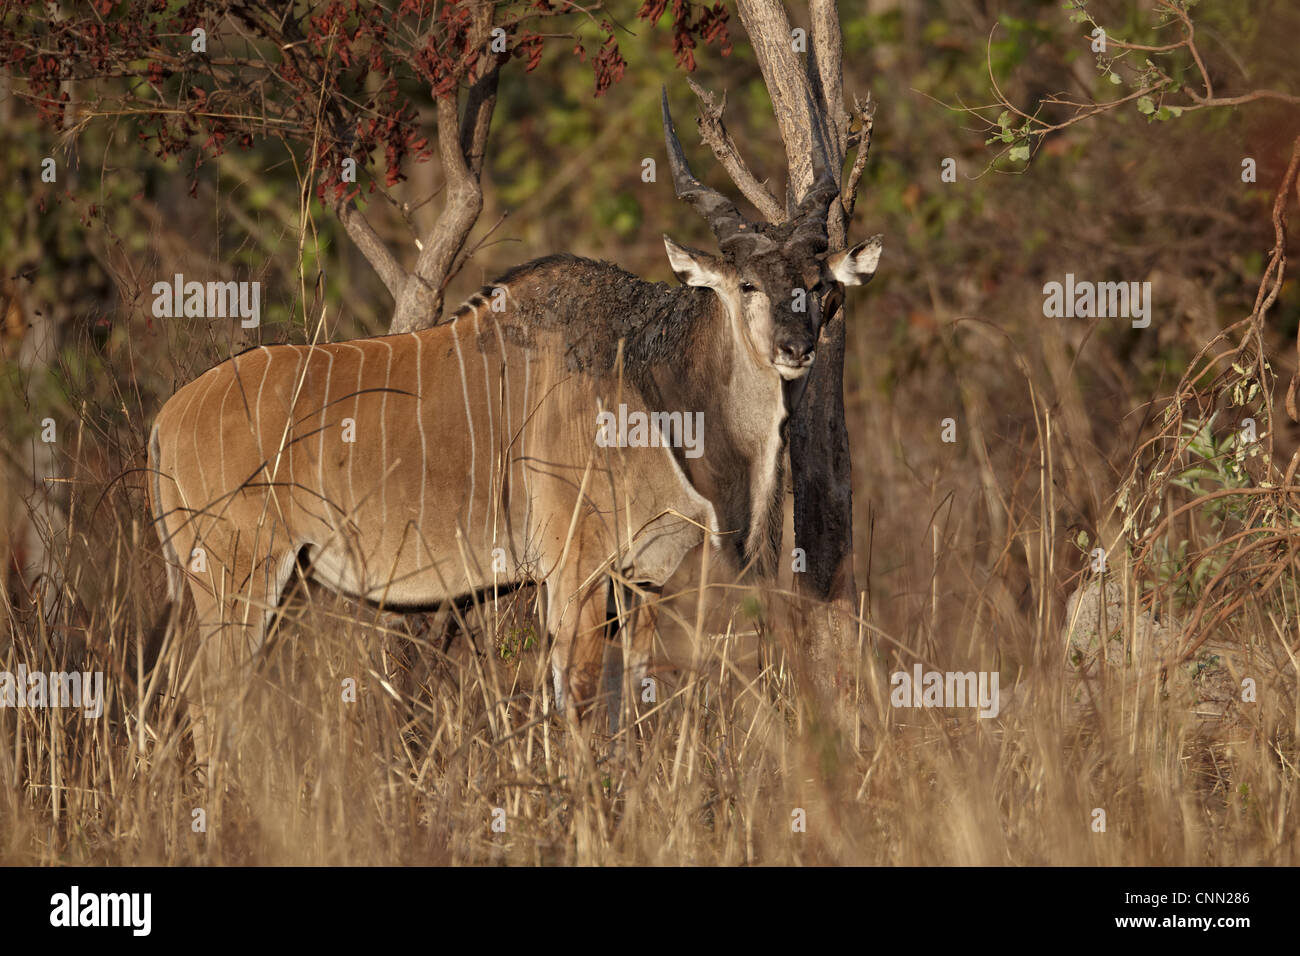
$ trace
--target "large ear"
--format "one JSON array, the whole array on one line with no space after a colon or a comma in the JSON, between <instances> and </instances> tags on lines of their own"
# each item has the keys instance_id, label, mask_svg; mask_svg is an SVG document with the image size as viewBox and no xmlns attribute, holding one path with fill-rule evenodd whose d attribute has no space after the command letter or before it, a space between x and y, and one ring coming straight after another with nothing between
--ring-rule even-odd
<instances>
[{"instance_id":1,"label":"large ear","mask_svg":"<svg viewBox=\"0 0 1300 956\"><path fill-rule=\"evenodd\" d=\"M883 249L883 235L877 235L847 250L836 253L828 258L827 265L837 281L847 286L862 285L869 281L876 271Z\"/></svg>"},{"instance_id":2,"label":"large ear","mask_svg":"<svg viewBox=\"0 0 1300 956\"><path fill-rule=\"evenodd\" d=\"M720 261L715 257L702 251L680 245L665 234L664 242L670 264L677 278L686 285L719 289L723 281L724 275Z\"/></svg>"}]
</instances>

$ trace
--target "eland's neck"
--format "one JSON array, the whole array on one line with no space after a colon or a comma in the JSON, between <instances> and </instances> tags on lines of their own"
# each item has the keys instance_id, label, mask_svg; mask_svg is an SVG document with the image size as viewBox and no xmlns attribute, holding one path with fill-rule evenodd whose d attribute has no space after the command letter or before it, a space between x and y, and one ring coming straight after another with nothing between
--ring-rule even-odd
<instances>
[{"instance_id":1,"label":"eland's neck","mask_svg":"<svg viewBox=\"0 0 1300 956\"><path fill-rule=\"evenodd\" d=\"M703 454L695 460L679 459L692 483L713 503L724 529L735 533L727 536L739 564L752 562L761 573L774 571L776 539L780 529L780 505L784 482L784 425L787 415L782 379L773 367L756 362L752 350L736 337L737 330L719 297L709 290L681 289L681 304L690 315L690 356L653 366L643 393L648 403L660 403L664 411L703 412ZM735 475L747 476L737 485Z\"/></svg>"}]
</instances>

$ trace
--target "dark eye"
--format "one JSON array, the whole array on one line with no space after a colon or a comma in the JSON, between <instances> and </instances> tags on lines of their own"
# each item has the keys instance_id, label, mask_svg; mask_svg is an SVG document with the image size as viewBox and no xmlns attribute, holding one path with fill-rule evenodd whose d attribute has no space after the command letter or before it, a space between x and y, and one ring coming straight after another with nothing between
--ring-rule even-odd
<instances>
[{"instance_id":1,"label":"dark eye","mask_svg":"<svg viewBox=\"0 0 1300 956\"><path fill-rule=\"evenodd\" d=\"M740 286L740 291L744 294L750 294L758 291L757 287L753 284L749 282L742 282Z\"/></svg>"}]
</instances>

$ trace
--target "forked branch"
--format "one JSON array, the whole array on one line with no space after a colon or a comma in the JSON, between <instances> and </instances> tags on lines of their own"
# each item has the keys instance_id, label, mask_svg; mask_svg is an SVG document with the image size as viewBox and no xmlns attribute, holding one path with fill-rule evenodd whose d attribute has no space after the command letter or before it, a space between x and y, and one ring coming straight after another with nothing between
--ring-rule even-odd
<instances>
[{"instance_id":1,"label":"forked branch","mask_svg":"<svg viewBox=\"0 0 1300 956\"><path fill-rule=\"evenodd\" d=\"M754 205L768 222L782 222L785 218L785 209L765 183L758 180L742 158L736 145L726 128L722 118L726 103L726 93L722 93L721 102L716 103L712 93L702 88L692 79L688 77L687 82L701 102L701 115L696 121L702 141L712 149L715 157L742 194Z\"/></svg>"}]
</instances>

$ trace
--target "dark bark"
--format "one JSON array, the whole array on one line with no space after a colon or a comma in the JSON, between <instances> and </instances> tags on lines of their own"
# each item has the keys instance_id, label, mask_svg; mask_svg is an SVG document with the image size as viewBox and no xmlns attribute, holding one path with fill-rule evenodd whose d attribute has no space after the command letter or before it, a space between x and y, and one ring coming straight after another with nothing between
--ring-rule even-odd
<instances>
[{"instance_id":1,"label":"dark bark","mask_svg":"<svg viewBox=\"0 0 1300 956\"><path fill-rule=\"evenodd\" d=\"M845 685L850 668L856 590L853 561L851 456L844 414L843 385L845 322L842 305L829 315L820 330L816 361L805 385L791 391L796 400L790 424L790 454L794 494L795 545L805 551L808 572L798 576L801 593L813 602L804 606L804 624L814 687L824 695ZM803 66L792 50L790 24L780 0L738 0L739 10L770 93L777 122L786 150L789 171L788 206L798 201L813 183L812 142L824 142L837 182L841 181L843 160L850 143L842 80L842 39L835 0L811 0L809 58ZM849 217L870 134L858 138L858 155L847 196L831 205L827 225L831 252L845 248Z\"/></svg>"}]
</instances>

